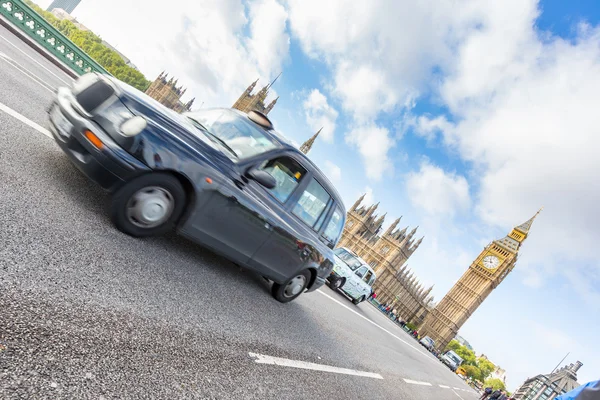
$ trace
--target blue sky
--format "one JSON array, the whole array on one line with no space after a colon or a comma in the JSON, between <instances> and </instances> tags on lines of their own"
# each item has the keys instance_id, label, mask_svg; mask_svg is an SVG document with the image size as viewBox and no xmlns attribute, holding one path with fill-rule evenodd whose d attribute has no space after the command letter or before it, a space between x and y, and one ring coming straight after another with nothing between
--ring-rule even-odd
<instances>
[{"instance_id":1,"label":"blue sky","mask_svg":"<svg viewBox=\"0 0 600 400\"><path fill-rule=\"evenodd\" d=\"M434 295L438 302L487 243L502 236L545 206L523 247L516 268L464 326L460 333L479 351L507 370L509 389L513 389L529 376L550 371L569 350L571 354L565 362L583 361L579 381L598 379L600 360L597 336L600 329L600 264L594 250L599 239L600 186L598 182L600 139L597 95L600 91L600 4L590 1L481 0L419 2L383 0L362 1L270 0L173 0L166 10L161 2L133 0L127 2L83 0L73 15L129 57L151 79L164 69L175 75L204 106L228 106L258 76L263 84L283 72L274 89L281 98L271 115L279 130L299 144L322 125L327 127L309 154L337 186L349 207L360 194L367 192L368 201L378 201L389 222L402 215L402 225L417 226L426 240L407 263L426 286L435 284ZM38 1L44 7L50 0Z\"/></svg>"}]
</instances>

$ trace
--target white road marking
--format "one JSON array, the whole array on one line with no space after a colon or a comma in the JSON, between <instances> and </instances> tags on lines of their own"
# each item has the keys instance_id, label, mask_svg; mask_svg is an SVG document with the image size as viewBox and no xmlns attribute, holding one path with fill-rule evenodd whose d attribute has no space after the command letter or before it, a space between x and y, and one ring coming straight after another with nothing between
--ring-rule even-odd
<instances>
[{"instance_id":1,"label":"white road marking","mask_svg":"<svg viewBox=\"0 0 600 400\"><path fill-rule=\"evenodd\" d=\"M429 360L438 364L438 361L433 359L416 347L412 345L386 329L357 312L346 305L337 300L318 289L317 292L328 298L333 301L350 311L356 315L387 333L408 346L412 348L424 356Z\"/></svg>"},{"instance_id":2,"label":"white road marking","mask_svg":"<svg viewBox=\"0 0 600 400\"><path fill-rule=\"evenodd\" d=\"M0 103L0 111L2 111L27 125L41 133L50 138L52 138L52 134L46 129L34 122L25 117L16 111L10 108L2 103Z\"/></svg>"},{"instance_id":3,"label":"white road marking","mask_svg":"<svg viewBox=\"0 0 600 400\"><path fill-rule=\"evenodd\" d=\"M36 83L51 93L55 93L55 88L47 83L41 78L34 74L30 71L22 67L14 60L3 53L0 57L3 60Z\"/></svg>"},{"instance_id":4,"label":"white road marking","mask_svg":"<svg viewBox=\"0 0 600 400\"><path fill-rule=\"evenodd\" d=\"M380 374L343 368L313 363L288 359L253 353L248 353L250 357L255 358L254 362L261 364L277 365L287 367L327 372L350 375L359 376L377 379L384 379Z\"/></svg>"},{"instance_id":5,"label":"white road marking","mask_svg":"<svg viewBox=\"0 0 600 400\"><path fill-rule=\"evenodd\" d=\"M419 385L428 386L432 386L432 384L427 382L417 381L412 380L408 379L403 379L406 383Z\"/></svg>"},{"instance_id":6,"label":"white road marking","mask_svg":"<svg viewBox=\"0 0 600 400\"><path fill-rule=\"evenodd\" d=\"M465 400L454 390L452 390L454 394L460 398L461 400Z\"/></svg>"},{"instance_id":7,"label":"white road marking","mask_svg":"<svg viewBox=\"0 0 600 400\"><path fill-rule=\"evenodd\" d=\"M462 389L455 387L452 388L455 390L462 390Z\"/></svg>"},{"instance_id":8,"label":"white road marking","mask_svg":"<svg viewBox=\"0 0 600 400\"><path fill-rule=\"evenodd\" d=\"M439 387L443 388L448 389L451 387L444 385L442 385L440 383Z\"/></svg>"},{"instance_id":9,"label":"white road marking","mask_svg":"<svg viewBox=\"0 0 600 400\"><path fill-rule=\"evenodd\" d=\"M15 48L23 54L29 58L49 73L67 85L70 85L70 82L67 82L47 68L28 54L24 52L24 51L4 37L4 36L0 35L0 38L4 39L6 42Z\"/></svg>"}]
</instances>

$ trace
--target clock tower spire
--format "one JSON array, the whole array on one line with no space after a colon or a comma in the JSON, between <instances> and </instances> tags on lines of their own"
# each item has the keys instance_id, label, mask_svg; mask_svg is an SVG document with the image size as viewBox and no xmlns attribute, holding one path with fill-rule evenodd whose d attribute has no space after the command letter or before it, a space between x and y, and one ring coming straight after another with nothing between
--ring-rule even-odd
<instances>
[{"instance_id":1,"label":"clock tower spire","mask_svg":"<svg viewBox=\"0 0 600 400\"><path fill-rule=\"evenodd\" d=\"M431 336L439 350L444 350L446 346L456 335L462 326L488 296L505 278L513 269L516 263L520 247L529 234L532 224L541 211L541 208L534 216L525 222L513 228L511 232L503 238L494 241L487 245L459 280L450 290L439 303L426 317L420 331L421 335Z\"/></svg>"}]
</instances>

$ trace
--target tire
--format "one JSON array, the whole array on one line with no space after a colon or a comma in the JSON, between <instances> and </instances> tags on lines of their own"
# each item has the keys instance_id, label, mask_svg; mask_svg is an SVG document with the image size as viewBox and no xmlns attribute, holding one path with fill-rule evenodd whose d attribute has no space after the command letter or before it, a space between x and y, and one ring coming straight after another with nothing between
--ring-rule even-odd
<instances>
[{"instance_id":1,"label":"tire","mask_svg":"<svg viewBox=\"0 0 600 400\"><path fill-rule=\"evenodd\" d=\"M339 278L335 277L337 278L332 278L329 285L331 289L335 291L342 288L345 283L345 278Z\"/></svg>"},{"instance_id":2,"label":"tire","mask_svg":"<svg viewBox=\"0 0 600 400\"><path fill-rule=\"evenodd\" d=\"M171 175L163 173L150 173L134 179L126 183L113 194L111 205L111 219L119 230L134 237L144 237L160 235L172 230L182 214L186 203L186 195L184 189L178 179Z\"/></svg>"},{"instance_id":3,"label":"tire","mask_svg":"<svg viewBox=\"0 0 600 400\"><path fill-rule=\"evenodd\" d=\"M282 284L274 283L271 290L274 298L281 303L286 303L293 300L302 294L309 284L311 278L311 274L309 270L304 270L297 273Z\"/></svg>"},{"instance_id":4,"label":"tire","mask_svg":"<svg viewBox=\"0 0 600 400\"><path fill-rule=\"evenodd\" d=\"M365 297L364 295L362 296L357 300L358 299L354 299L352 300L353 304L357 305L361 303L363 300L364 302Z\"/></svg>"}]
</instances>

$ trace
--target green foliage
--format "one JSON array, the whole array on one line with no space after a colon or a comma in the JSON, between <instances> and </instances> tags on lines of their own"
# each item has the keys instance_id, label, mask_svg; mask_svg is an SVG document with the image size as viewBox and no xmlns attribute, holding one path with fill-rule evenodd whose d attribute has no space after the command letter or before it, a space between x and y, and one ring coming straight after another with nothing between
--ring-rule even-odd
<instances>
[{"instance_id":1,"label":"green foliage","mask_svg":"<svg viewBox=\"0 0 600 400\"><path fill-rule=\"evenodd\" d=\"M482 381L482 373L480 369L478 367L470 365L464 365L462 367L466 374L466 376L474 380L481 381Z\"/></svg>"},{"instance_id":2,"label":"green foliage","mask_svg":"<svg viewBox=\"0 0 600 400\"><path fill-rule=\"evenodd\" d=\"M477 361L477 366L480 370L481 372L481 376L482 380L485 380L496 368L496 367L493 363L488 360L484 358L479 358Z\"/></svg>"},{"instance_id":3,"label":"green foliage","mask_svg":"<svg viewBox=\"0 0 600 400\"><path fill-rule=\"evenodd\" d=\"M101 38L90 31L83 31L76 27L71 21L58 19L50 12L44 10L29 0L25 0L26 3L46 20L103 67L110 73L118 79L140 90L145 91L151 83L143 74L134 68L127 65L117 52L103 45Z\"/></svg>"},{"instance_id":4,"label":"green foliage","mask_svg":"<svg viewBox=\"0 0 600 400\"><path fill-rule=\"evenodd\" d=\"M465 346L461 345L458 341L452 340L446 348L446 351L451 350L453 351L463 359L465 365L477 366L476 358L474 353Z\"/></svg>"},{"instance_id":5,"label":"green foliage","mask_svg":"<svg viewBox=\"0 0 600 400\"><path fill-rule=\"evenodd\" d=\"M504 383L499 379L495 378L491 378L484 381L484 387L491 387L495 390L499 390L498 389L502 390L506 389Z\"/></svg>"}]
</instances>

